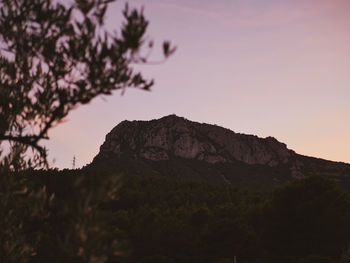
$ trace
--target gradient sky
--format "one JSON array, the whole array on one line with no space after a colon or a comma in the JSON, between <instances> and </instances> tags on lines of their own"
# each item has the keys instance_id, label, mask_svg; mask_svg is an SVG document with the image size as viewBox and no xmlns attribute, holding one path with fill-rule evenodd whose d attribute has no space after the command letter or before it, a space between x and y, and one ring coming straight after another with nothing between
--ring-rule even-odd
<instances>
[{"instance_id":1,"label":"gradient sky","mask_svg":"<svg viewBox=\"0 0 350 263\"><path fill-rule=\"evenodd\" d=\"M159 44L164 40L170 40L179 47L175 54L161 65L150 65L139 67L145 76L155 79L156 83L151 92L128 89L124 95L117 91L111 96L97 98L87 106L82 106L71 112L67 119L50 132L50 140L47 144L50 160L56 160L51 166L61 168L71 168L73 156L76 156L76 166L80 167L92 161L108 132L122 120L150 120L170 114L175 114L195 121L217 124L237 132L257 135L261 137L273 136L298 153L337 161L350 162L350 0L159 0L133 0L128 3L134 7L145 6L145 16L151 21L147 36ZM122 0L111 6L107 14L107 25L111 30L120 28ZM156 44L152 60L160 59L160 46Z\"/></svg>"}]
</instances>

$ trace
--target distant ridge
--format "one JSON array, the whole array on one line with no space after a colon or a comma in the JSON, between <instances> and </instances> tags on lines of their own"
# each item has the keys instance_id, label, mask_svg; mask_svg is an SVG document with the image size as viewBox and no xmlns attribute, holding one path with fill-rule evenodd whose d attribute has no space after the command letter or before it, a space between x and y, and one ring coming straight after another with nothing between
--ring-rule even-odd
<instances>
[{"instance_id":1,"label":"distant ridge","mask_svg":"<svg viewBox=\"0 0 350 263\"><path fill-rule=\"evenodd\" d=\"M174 115L170 115L162 118L148 121L123 121L109 132L97 155L92 162L92 166L101 166L117 168L126 168L125 163L134 163L127 170L134 170L138 167L143 167L144 171L152 171L163 174L171 174L177 176L183 176L184 172L196 177L201 177L200 173L228 182L234 182L235 177L243 178L244 176L265 177L275 181L283 181L294 178L300 178L315 174L337 178L350 177L350 164L336 162L300 155L287 148L286 144L280 142L272 137L262 138L252 135L240 134L219 126L196 122ZM208 168L202 172L204 167ZM142 170L137 173L142 174Z\"/></svg>"}]
</instances>

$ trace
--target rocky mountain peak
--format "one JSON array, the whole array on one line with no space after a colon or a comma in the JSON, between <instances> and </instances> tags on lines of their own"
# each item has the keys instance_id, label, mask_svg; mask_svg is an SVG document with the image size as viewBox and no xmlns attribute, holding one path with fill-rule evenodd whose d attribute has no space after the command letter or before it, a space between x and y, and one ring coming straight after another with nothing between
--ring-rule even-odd
<instances>
[{"instance_id":1,"label":"rocky mountain peak","mask_svg":"<svg viewBox=\"0 0 350 263\"><path fill-rule=\"evenodd\" d=\"M274 166L288 162L294 152L288 149L285 144L281 143L274 138L270 137L264 139L253 135L247 135L236 133L230 130L214 125L195 122L186 119L175 115L170 115L159 119L148 121L123 121L113 129L107 136L95 160L102 159L117 158L123 156L128 156L134 158L142 158L154 161L168 160L172 158L178 158L193 159L210 163L224 163L228 162L241 161L248 164L260 164Z\"/></svg>"},{"instance_id":2,"label":"rocky mountain peak","mask_svg":"<svg viewBox=\"0 0 350 263\"><path fill-rule=\"evenodd\" d=\"M261 138L254 135L240 134L216 125L195 122L175 115L170 115L162 118L148 121L123 121L115 127L107 134L98 154L92 162L91 167L116 167L120 169L124 166L126 172L134 169L136 173L143 174L146 169L152 170L157 174L161 173L168 174L172 173L178 175L187 171L191 176L195 175L199 177L204 174L220 178L225 182L237 182L238 175L250 174L254 178L261 178L261 173L271 177L270 181L282 181L290 177L298 178L310 175L317 174L337 178L350 178L350 165L345 163L333 162L321 159L300 155L287 148L286 144L280 142L273 137ZM129 163L133 164L126 167Z\"/></svg>"}]
</instances>

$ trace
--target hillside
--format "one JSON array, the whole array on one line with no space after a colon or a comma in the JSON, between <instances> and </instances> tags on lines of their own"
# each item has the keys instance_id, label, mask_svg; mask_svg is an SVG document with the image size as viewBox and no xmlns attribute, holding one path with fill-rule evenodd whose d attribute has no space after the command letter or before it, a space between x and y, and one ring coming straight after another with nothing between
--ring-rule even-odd
<instances>
[{"instance_id":1,"label":"hillside","mask_svg":"<svg viewBox=\"0 0 350 263\"><path fill-rule=\"evenodd\" d=\"M272 137L262 138L252 135L240 134L219 126L195 122L174 115L170 115L160 119L148 121L124 121L119 124L108 133L105 140L90 167L97 167L109 170L117 170L142 175L148 174L207 179L230 184L248 186L273 186L289 181L294 178L301 178L316 174L346 181L350 176L350 165L301 155L296 153L284 144Z\"/></svg>"}]
</instances>

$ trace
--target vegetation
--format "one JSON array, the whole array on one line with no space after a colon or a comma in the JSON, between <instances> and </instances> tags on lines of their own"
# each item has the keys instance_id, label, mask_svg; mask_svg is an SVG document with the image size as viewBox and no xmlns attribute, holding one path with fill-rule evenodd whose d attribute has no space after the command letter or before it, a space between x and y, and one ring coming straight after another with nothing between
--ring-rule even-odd
<instances>
[{"instance_id":1,"label":"vegetation","mask_svg":"<svg viewBox=\"0 0 350 263\"><path fill-rule=\"evenodd\" d=\"M124 21L119 32L108 32L104 26L105 15L109 4L115 0L86 0L64 1L38 0L0 0L0 169L6 167L13 169L19 169L25 167L41 166L46 164L46 150L39 142L44 139L48 139L48 131L63 120L71 110L81 104L86 104L99 95L109 95L114 90L120 90L124 92L127 87L132 87L148 91L153 84L153 80L146 80L141 73L134 70L132 65L136 63L140 64L147 63L149 59L147 49L152 49L154 43L145 39L148 22L144 16L142 10L130 9L127 5L123 11ZM163 49L165 58L172 54L175 50L168 42L163 42ZM26 154L29 149L33 150L33 155ZM4 142L10 145L7 152Z\"/></svg>"},{"instance_id":2,"label":"vegetation","mask_svg":"<svg viewBox=\"0 0 350 263\"><path fill-rule=\"evenodd\" d=\"M69 262L103 263L108 262L204 262L233 262L235 257L240 262L301 262L348 262L350 238L350 198L331 180L320 177L312 177L294 182L270 191L260 192L240 189L213 182L187 179L176 171L178 178L155 176L135 176L127 172L123 175L109 172L105 170L32 170L34 166L42 167L46 162L46 149L39 144L42 139L47 139L50 128L62 121L73 108L80 104L87 103L97 96L128 87L133 87L148 90L153 83L131 68L132 63L147 63L148 57L142 55L141 47L152 48L153 42L146 43L144 37L148 23L141 11L124 8L125 21L119 34L112 34L103 28L105 13L111 0L76 0L70 5L61 1L39 0L0 0L0 224L0 262ZM164 42L163 49L165 58L175 51L168 42ZM29 158L26 154L30 148L35 152ZM9 142L9 152L5 150L4 142ZM185 172L189 173L194 169L190 166Z\"/></svg>"},{"instance_id":3,"label":"vegetation","mask_svg":"<svg viewBox=\"0 0 350 263\"><path fill-rule=\"evenodd\" d=\"M12 172L33 168L48 167L46 156L48 151L39 143L44 139L48 139L48 133L52 127L62 122L69 112L80 104L86 104L99 95L109 95L115 90L124 90L129 87L148 91L153 84L153 80L144 78L140 72L135 71L131 65L148 63L150 51L153 47L153 42L145 39L148 23L141 10L130 9L127 4L122 12L124 20L120 31L110 32L105 29L104 24L106 11L113 0L84 0L62 1L40 0L0 0L0 262L105 262L109 247L103 243L103 237L95 233L100 233L94 224L96 215L90 212L95 203L90 195L89 188L80 187L82 179L75 176L73 181L66 177L63 181L56 179L63 188L59 191L49 192L46 184L38 184L37 177L25 177ZM176 50L167 42L163 42L164 59ZM70 192L65 193L67 197L58 198L59 193L66 190L67 186ZM87 236L96 238L97 242L86 243Z\"/></svg>"},{"instance_id":4,"label":"vegetation","mask_svg":"<svg viewBox=\"0 0 350 263\"><path fill-rule=\"evenodd\" d=\"M13 177L20 185L22 181L26 181L26 189L18 189L9 204L12 208L10 221L2 222L2 241L0 262L204 262L232 262L235 255L240 262L343 262L348 256L348 244L350 244L350 228L347 223L350 219L350 202L349 195L341 190L333 180L316 176L293 182L270 191L261 192L238 189L230 186L195 180L178 179L161 176L142 176L120 175L80 170L65 170L63 171L29 171ZM3 207L0 211L11 211Z\"/></svg>"}]
</instances>

